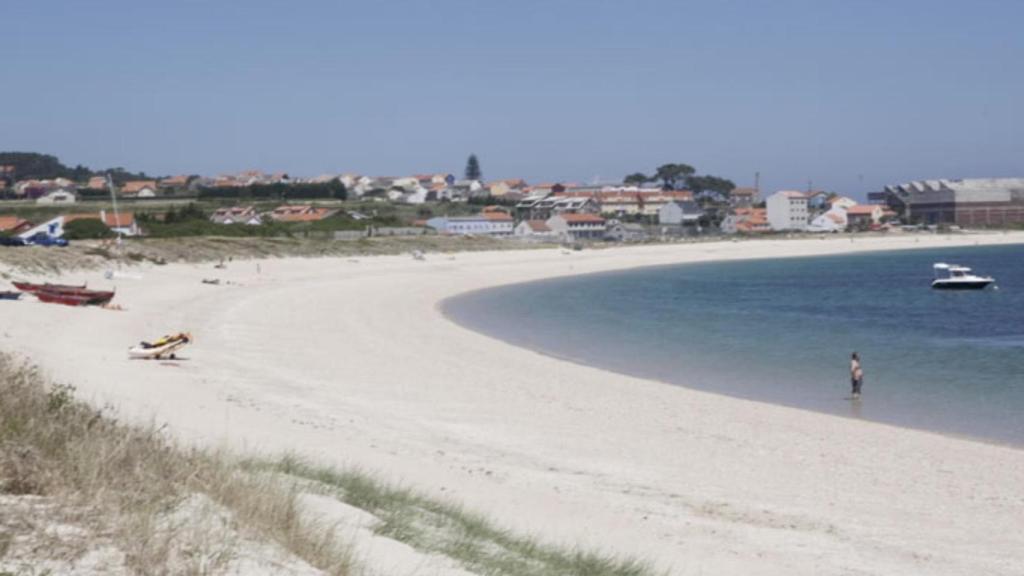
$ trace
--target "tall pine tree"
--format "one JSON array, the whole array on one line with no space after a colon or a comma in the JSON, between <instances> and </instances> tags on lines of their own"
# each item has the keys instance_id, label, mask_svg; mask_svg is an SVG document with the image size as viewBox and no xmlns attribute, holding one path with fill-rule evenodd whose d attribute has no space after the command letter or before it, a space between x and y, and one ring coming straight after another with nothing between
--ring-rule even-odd
<instances>
[{"instance_id":1,"label":"tall pine tree","mask_svg":"<svg viewBox=\"0 0 1024 576\"><path fill-rule=\"evenodd\" d=\"M475 154L471 154L468 159L465 170L465 179L470 180L476 180L478 181L482 179L482 174L477 156Z\"/></svg>"}]
</instances>

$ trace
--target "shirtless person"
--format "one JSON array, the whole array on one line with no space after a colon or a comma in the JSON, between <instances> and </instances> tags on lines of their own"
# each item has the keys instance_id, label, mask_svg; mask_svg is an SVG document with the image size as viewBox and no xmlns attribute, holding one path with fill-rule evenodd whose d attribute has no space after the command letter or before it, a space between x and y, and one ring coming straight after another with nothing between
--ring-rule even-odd
<instances>
[{"instance_id":1,"label":"shirtless person","mask_svg":"<svg viewBox=\"0 0 1024 576\"><path fill-rule=\"evenodd\" d=\"M857 352L853 352L851 359L850 370L851 377L852 395L853 399L858 399L860 396L861 388L863 380L863 372L859 356Z\"/></svg>"}]
</instances>

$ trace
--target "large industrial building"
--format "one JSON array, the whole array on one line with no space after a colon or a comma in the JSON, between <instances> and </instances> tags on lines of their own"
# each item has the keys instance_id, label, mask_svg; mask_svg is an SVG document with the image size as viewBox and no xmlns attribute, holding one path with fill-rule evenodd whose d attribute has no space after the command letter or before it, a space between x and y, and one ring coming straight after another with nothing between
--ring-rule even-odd
<instances>
[{"instance_id":1,"label":"large industrial building","mask_svg":"<svg viewBox=\"0 0 1024 576\"><path fill-rule=\"evenodd\" d=\"M1024 178L993 178L988 179L928 180L911 182L904 184L887 186L882 194L871 194L870 198L876 201L881 200L897 212L905 222L920 224L953 224L966 227L998 227L1016 224L1024 224Z\"/></svg>"}]
</instances>

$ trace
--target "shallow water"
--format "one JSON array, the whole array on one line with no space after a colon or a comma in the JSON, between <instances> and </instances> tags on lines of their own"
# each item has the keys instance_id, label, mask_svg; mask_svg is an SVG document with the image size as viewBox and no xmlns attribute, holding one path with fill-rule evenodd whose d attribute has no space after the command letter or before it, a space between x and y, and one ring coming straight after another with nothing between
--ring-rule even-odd
<instances>
[{"instance_id":1,"label":"shallow water","mask_svg":"<svg viewBox=\"0 0 1024 576\"><path fill-rule=\"evenodd\" d=\"M589 365L709 391L895 424L1024 446L1024 246L999 246L874 253L857 255L692 264L556 279L479 291L445 301L445 314L460 324L503 340ZM959 263L996 278L999 289L958 292L930 290L933 262ZM848 358L853 350L860 352L865 370L864 396L858 403L849 400Z\"/></svg>"}]
</instances>

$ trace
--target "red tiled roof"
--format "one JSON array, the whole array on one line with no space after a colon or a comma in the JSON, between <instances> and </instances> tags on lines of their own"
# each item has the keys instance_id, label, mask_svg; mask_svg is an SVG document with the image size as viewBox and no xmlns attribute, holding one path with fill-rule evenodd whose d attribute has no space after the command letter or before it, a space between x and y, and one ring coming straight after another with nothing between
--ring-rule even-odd
<instances>
[{"instance_id":1,"label":"red tiled roof","mask_svg":"<svg viewBox=\"0 0 1024 576\"><path fill-rule=\"evenodd\" d=\"M151 180L144 180L140 181L126 181L122 187L122 193L127 194L137 193L147 187L155 189L157 186L156 182Z\"/></svg>"},{"instance_id":2,"label":"red tiled roof","mask_svg":"<svg viewBox=\"0 0 1024 576\"><path fill-rule=\"evenodd\" d=\"M32 225L29 221L15 216L0 216L0 231L16 230L23 227Z\"/></svg>"},{"instance_id":3,"label":"red tiled roof","mask_svg":"<svg viewBox=\"0 0 1024 576\"><path fill-rule=\"evenodd\" d=\"M525 221L525 222L533 232L549 232L550 230L545 221L539 220L529 220Z\"/></svg>"},{"instance_id":4,"label":"red tiled roof","mask_svg":"<svg viewBox=\"0 0 1024 576\"><path fill-rule=\"evenodd\" d=\"M858 215L873 215L876 210L880 210L880 207L876 205L855 205L847 208L847 214Z\"/></svg>"},{"instance_id":5,"label":"red tiled roof","mask_svg":"<svg viewBox=\"0 0 1024 576\"><path fill-rule=\"evenodd\" d=\"M159 184L163 186L183 186L187 185L190 177L186 175L179 175L166 178L160 181Z\"/></svg>"},{"instance_id":6,"label":"red tiled roof","mask_svg":"<svg viewBox=\"0 0 1024 576\"><path fill-rule=\"evenodd\" d=\"M135 222L134 212L121 212L117 217L112 213L106 213L102 219L100 213L87 213L71 214L64 217L65 224L78 220L100 220L109 227L131 227Z\"/></svg>"},{"instance_id":7,"label":"red tiled roof","mask_svg":"<svg viewBox=\"0 0 1024 576\"><path fill-rule=\"evenodd\" d=\"M323 207L316 207L308 205L284 205L274 209L271 216L274 220L284 222L308 222L321 220L335 213L337 211L332 209Z\"/></svg>"}]
</instances>

